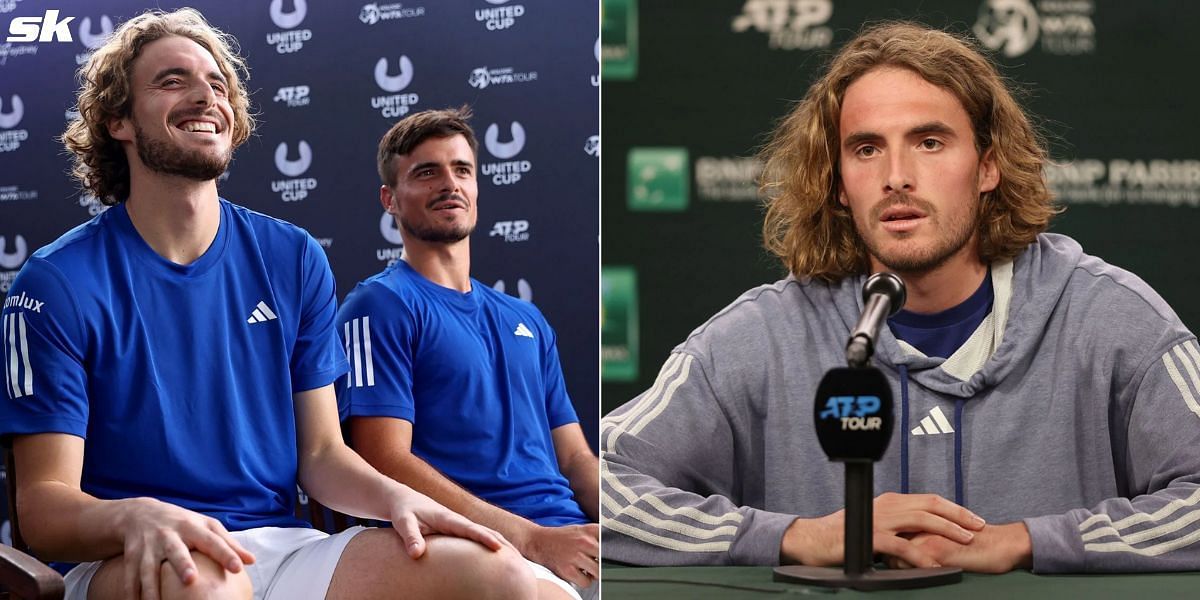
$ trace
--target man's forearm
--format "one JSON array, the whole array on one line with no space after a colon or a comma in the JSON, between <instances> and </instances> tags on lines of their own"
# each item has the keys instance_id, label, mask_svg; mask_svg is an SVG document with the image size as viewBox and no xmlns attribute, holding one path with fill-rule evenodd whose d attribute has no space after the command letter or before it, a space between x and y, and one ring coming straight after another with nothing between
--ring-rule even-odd
<instances>
[{"instance_id":1,"label":"man's forearm","mask_svg":"<svg viewBox=\"0 0 1200 600\"><path fill-rule=\"evenodd\" d=\"M374 461L384 475L405 484L469 519L499 532L516 545L528 537L537 524L487 502L472 494L442 474L422 459L410 453L397 453Z\"/></svg>"},{"instance_id":2,"label":"man's forearm","mask_svg":"<svg viewBox=\"0 0 1200 600\"><path fill-rule=\"evenodd\" d=\"M339 443L300 457L299 480L301 486L307 494L331 509L362 518L385 520L391 519L389 500L401 489L399 483L383 475L347 446Z\"/></svg>"},{"instance_id":3,"label":"man's forearm","mask_svg":"<svg viewBox=\"0 0 1200 600\"><path fill-rule=\"evenodd\" d=\"M40 559L79 562L102 560L122 553L124 541L123 531L130 514L143 499L113 500L100 500L81 491L57 482L37 482L21 488L18 493L17 508L25 541Z\"/></svg>"},{"instance_id":4,"label":"man's forearm","mask_svg":"<svg viewBox=\"0 0 1200 600\"><path fill-rule=\"evenodd\" d=\"M564 472L578 504L591 521L598 522L599 518L599 459L590 452L580 452L575 455Z\"/></svg>"}]
</instances>

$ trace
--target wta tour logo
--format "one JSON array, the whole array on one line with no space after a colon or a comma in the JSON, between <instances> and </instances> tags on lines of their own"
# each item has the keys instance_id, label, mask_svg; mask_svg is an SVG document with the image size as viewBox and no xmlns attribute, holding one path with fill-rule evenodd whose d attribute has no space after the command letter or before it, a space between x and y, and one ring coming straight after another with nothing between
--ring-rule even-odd
<instances>
[{"instance_id":1,"label":"wta tour logo","mask_svg":"<svg viewBox=\"0 0 1200 600\"><path fill-rule=\"evenodd\" d=\"M317 187L318 183L316 179L310 177L306 178L299 177L307 172L312 162L312 148L304 139L297 144L298 159L289 159L289 148L287 143L282 142L276 147L274 155L275 165L280 173L290 178L272 181L271 186L272 192L279 193L282 201L287 202L294 202L303 200L308 197L309 193Z\"/></svg>"},{"instance_id":2,"label":"wta tour logo","mask_svg":"<svg viewBox=\"0 0 1200 600\"><path fill-rule=\"evenodd\" d=\"M528 83L537 80L538 75L536 71L518 72L512 67L490 68L483 66L473 70L468 78L468 85L481 90L493 86Z\"/></svg>"},{"instance_id":3,"label":"wta tour logo","mask_svg":"<svg viewBox=\"0 0 1200 600\"><path fill-rule=\"evenodd\" d=\"M1078 0L1070 2L1042 2L1036 7L1027 0L985 0L980 6L978 18L973 28L974 33L985 46L1010 58L1020 56L1031 50L1040 39L1042 50L1048 54L1067 55L1089 54L1096 50L1096 29L1093 17L1097 8L1092 0Z\"/></svg>"},{"instance_id":4,"label":"wta tour logo","mask_svg":"<svg viewBox=\"0 0 1200 600\"><path fill-rule=\"evenodd\" d=\"M398 62L399 72L395 75L391 75L388 57L382 57L375 63L374 74L375 82L380 89L391 94L371 97L371 107L378 110L383 118L390 119L406 116L419 101L419 96L415 93L399 93L406 89L412 81L415 72L413 64L406 55L400 55Z\"/></svg>"},{"instance_id":5,"label":"wta tour logo","mask_svg":"<svg viewBox=\"0 0 1200 600\"><path fill-rule=\"evenodd\" d=\"M406 7L401 3L380 4L376 3L371 3L363 6L359 14L359 20L366 25L374 25L382 21L425 16L425 7Z\"/></svg>"},{"instance_id":6,"label":"wta tour logo","mask_svg":"<svg viewBox=\"0 0 1200 600\"><path fill-rule=\"evenodd\" d=\"M16 129L24 115L24 105L20 96L13 94L6 106L3 97L0 97L0 153L16 151L29 136L28 130L22 129Z\"/></svg>"},{"instance_id":7,"label":"wta tour logo","mask_svg":"<svg viewBox=\"0 0 1200 600\"><path fill-rule=\"evenodd\" d=\"M289 12L284 10L284 0L271 0L269 7L269 12L271 19L276 26L288 31L279 31L268 33L266 39L268 44L274 46L278 54L285 54L294 53L302 50L304 43L312 39L312 31L308 29L294 29L303 22L307 14L307 0L292 0L292 8Z\"/></svg>"},{"instance_id":8,"label":"wta tour logo","mask_svg":"<svg viewBox=\"0 0 1200 600\"><path fill-rule=\"evenodd\" d=\"M491 180L494 185L513 185L522 179L522 175L532 170L532 163L527 160L508 160L516 157L524 149L526 142L526 132L520 122L512 121L509 132L510 140L506 142L500 141L500 127L495 122L489 125L485 134L485 147L490 154L501 161L481 164L481 174L491 176Z\"/></svg>"}]
</instances>

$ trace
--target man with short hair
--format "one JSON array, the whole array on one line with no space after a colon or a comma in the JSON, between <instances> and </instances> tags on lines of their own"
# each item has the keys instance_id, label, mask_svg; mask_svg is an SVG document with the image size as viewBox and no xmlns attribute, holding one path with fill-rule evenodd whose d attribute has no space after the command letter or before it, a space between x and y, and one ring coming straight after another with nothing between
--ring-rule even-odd
<instances>
[{"instance_id":1,"label":"man with short hair","mask_svg":"<svg viewBox=\"0 0 1200 600\"><path fill-rule=\"evenodd\" d=\"M403 258L350 291L336 318L353 366L338 394L355 449L380 471L410 485L473 520L503 533L534 566L543 595L595 595L598 572L598 460L587 443L565 388L553 330L535 306L491 289L470 276L470 235L477 222L476 138L468 123L468 109L417 112L396 123L380 140L378 155L381 205L396 219L404 244Z\"/></svg>"},{"instance_id":2,"label":"man with short hair","mask_svg":"<svg viewBox=\"0 0 1200 600\"><path fill-rule=\"evenodd\" d=\"M991 63L967 40L909 23L885 23L865 29L834 56L827 70L782 122L764 151L765 243L791 271L787 279L751 290L696 330L672 352L652 388L602 420L604 556L635 564L840 564L844 554L842 467L827 460L815 436L811 399L824 372L845 365L844 345L863 308L860 289L869 273L891 270L906 282L908 303L877 336L875 361L894 389L898 426L875 477L874 550L901 566L955 566L974 571L1160 571L1194 569L1200 558L1200 347L1166 303L1136 276L1083 253L1076 241L1044 232L1056 209L1044 178L1045 147Z\"/></svg>"},{"instance_id":3,"label":"man with short hair","mask_svg":"<svg viewBox=\"0 0 1200 600\"><path fill-rule=\"evenodd\" d=\"M66 598L392 598L397 587L424 597L529 597L535 585L523 561L501 537L375 471L341 441L333 383L348 368L333 329L335 302L333 278L321 246L299 228L219 199L215 182L253 127L242 78L245 64L231 49L231 38L210 26L197 11L144 13L123 24L81 70L80 114L63 136L83 185L112 208L33 254L14 282L3 311L6 392L0 402L0 434L11 440L17 468L17 505L26 541L41 557L82 563L66 572ZM356 528L328 537L293 516L298 483L314 498L339 511L393 522L394 530Z\"/></svg>"}]
</instances>

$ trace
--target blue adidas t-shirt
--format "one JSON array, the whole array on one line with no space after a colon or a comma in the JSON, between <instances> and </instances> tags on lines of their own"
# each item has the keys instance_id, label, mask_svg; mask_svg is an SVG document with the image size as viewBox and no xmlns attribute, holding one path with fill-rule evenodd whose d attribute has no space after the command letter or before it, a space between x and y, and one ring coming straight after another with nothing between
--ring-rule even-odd
<instances>
[{"instance_id":1,"label":"blue adidas t-shirt","mask_svg":"<svg viewBox=\"0 0 1200 600\"><path fill-rule=\"evenodd\" d=\"M943 311L931 314L920 314L902 310L887 320L889 326L896 338L905 341L929 357L948 358L966 342L991 311L994 297L990 268L978 289L969 297L958 305Z\"/></svg>"},{"instance_id":2,"label":"blue adidas t-shirt","mask_svg":"<svg viewBox=\"0 0 1200 600\"><path fill-rule=\"evenodd\" d=\"M409 420L413 425L412 452L480 498L543 525L553 526L588 522L558 467L550 430L578 420L565 388L553 330L534 306L494 290L472 278L472 291L465 294L430 282L401 260L386 270L360 283L348 296L339 311L337 321L350 361L350 371L338 387L341 416L381 416Z\"/></svg>"},{"instance_id":3,"label":"blue adidas t-shirt","mask_svg":"<svg viewBox=\"0 0 1200 600\"><path fill-rule=\"evenodd\" d=\"M136 232L123 205L117 205L36 252L16 277L3 308L5 394L0 394L0 435L59 432L86 438L81 489L101 499L149 496L217 518L231 531L264 526L306 526L293 516L297 467L296 431L292 393L332 384L347 368L333 327L336 305L332 275L322 248L302 229L220 200L219 233L206 253L190 265L180 266L161 258Z\"/></svg>"}]
</instances>

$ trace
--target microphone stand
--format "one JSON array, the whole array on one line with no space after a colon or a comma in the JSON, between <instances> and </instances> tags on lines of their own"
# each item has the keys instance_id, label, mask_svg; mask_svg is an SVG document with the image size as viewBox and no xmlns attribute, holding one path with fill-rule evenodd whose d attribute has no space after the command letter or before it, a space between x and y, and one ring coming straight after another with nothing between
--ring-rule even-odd
<instances>
[{"instance_id":1,"label":"microphone stand","mask_svg":"<svg viewBox=\"0 0 1200 600\"><path fill-rule=\"evenodd\" d=\"M845 463L844 561L842 569L795 565L774 568L774 580L828 587L869 590L922 588L961 582L962 568L949 567L875 570L873 556L873 467L885 451L893 426L891 390L881 371L870 366L875 330L889 311L889 300L876 301L865 292L864 322L872 314L873 326L863 338L856 329L847 348L847 368L836 368L828 371L818 386L814 417L818 438L829 459ZM898 310L904 301L903 283L896 277L895 285L899 286L898 302L890 303Z\"/></svg>"}]
</instances>

